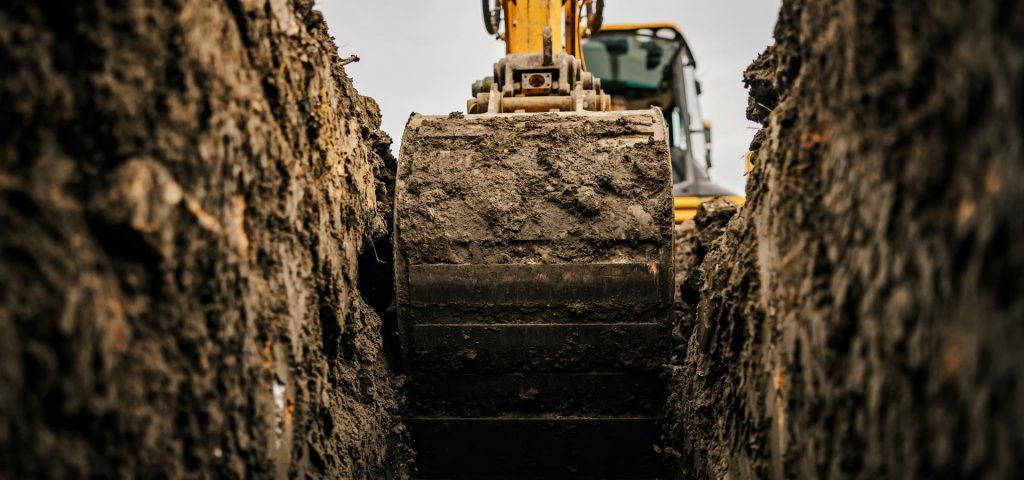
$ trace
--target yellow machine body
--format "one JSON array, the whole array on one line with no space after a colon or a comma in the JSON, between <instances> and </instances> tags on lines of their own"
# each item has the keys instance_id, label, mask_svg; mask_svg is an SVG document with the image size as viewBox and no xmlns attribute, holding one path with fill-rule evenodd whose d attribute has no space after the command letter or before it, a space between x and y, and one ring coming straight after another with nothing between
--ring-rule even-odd
<instances>
[{"instance_id":1,"label":"yellow machine body","mask_svg":"<svg viewBox=\"0 0 1024 480\"><path fill-rule=\"evenodd\" d=\"M551 27L552 37L559 40L559 44L554 45L555 51L566 52L582 61L581 40L588 31L580 26L584 10L593 0L587 0L583 2L554 0L500 0L504 13L505 32L503 36L507 54L543 53L543 32L545 27Z\"/></svg>"},{"instance_id":2,"label":"yellow machine body","mask_svg":"<svg viewBox=\"0 0 1024 480\"><path fill-rule=\"evenodd\" d=\"M744 197L733 195L725 196L676 196L673 198L674 210L674 219L675 223L682 223L695 217L700 204L706 201L718 198L724 198L738 206L744 205L746 201Z\"/></svg>"},{"instance_id":3,"label":"yellow machine body","mask_svg":"<svg viewBox=\"0 0 1024 480\"><path fill-rule=\"evenodd\" d=\"M527 53L542 53L544 47L543 32L545 27L550 27L552 31L552 38L558 39L558 43L554 45L555 51L564 51L563 32L563 12L561 2L557 0L505 0L506 22L506 53L510 54Z\"/></svg>"}]
</instances>

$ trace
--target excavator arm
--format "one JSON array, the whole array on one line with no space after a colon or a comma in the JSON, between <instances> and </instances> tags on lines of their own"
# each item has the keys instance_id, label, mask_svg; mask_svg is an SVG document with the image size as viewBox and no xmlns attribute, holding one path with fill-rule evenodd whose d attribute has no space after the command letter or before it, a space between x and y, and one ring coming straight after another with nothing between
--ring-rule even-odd
<instances>
[{"instance_id":1,"label":"excavator arm","mask_svg":"<svg viewBox=\"0 0 1024 480\"><path fill-rule=\"evenodd\" d=\"M581 46L582 40L599 31L603 20L603 0L544 1L532 0L517 1L512 0L482 0L485 26L488 32L506 43L506 54L519 53L543 53L544 43L543 33L544 27L551 27L553 38L563 37L563 43L561 49L583 62Z\"/></svg>"},{"instance_id":2,"label":"excavator arm","mask_svg":"<svg viewBox=\"0 0 1024 480\"><path fill-rule=\"evenodd\" d=\"M586 71L581 45L582 40L600 26L604 0L496 0L493 10L487 0L483 0L485 25L488 30L506 43L506 56L495 65L494 74L473 84L473 97L466 103L469 114L519 112L580 111L607 111L610 107L610 98L601 91L599 80Z\"/></svg>"}]
</instances>

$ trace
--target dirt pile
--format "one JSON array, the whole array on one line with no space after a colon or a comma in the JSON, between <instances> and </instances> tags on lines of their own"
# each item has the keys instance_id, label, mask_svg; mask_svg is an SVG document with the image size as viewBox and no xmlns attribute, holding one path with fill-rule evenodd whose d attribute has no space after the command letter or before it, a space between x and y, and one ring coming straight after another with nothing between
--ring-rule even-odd
<instances>
[{"instance_id":1,"label":"dirt pile","mask_svg":"<svg viewBox=\"0 0 1024 480\"><path fill-rule=\"evenodd\" d=\"M5 2L0 11L0 320L0 477L184 476L200 472L215 476L382 478L396 473L397 401L381 351L380 320L357 290L357 263L364 240L386 234L391 199L385 186L395 167L374 101L358 95L343 71L320 15L307 0L169 0L161 2Z\"/></svg>"},{"instance_id":2,"label":"dirt pile","mask_svg":"<svg viewBox=\"0 0 1024 480\"><path fill-rule=\"evenodd\" d=\"M722 478L1015 478L1024 468L1024 278L1024 219L1017 210L1024 200L1024 36L1024 4L1013 2L930 1L918 2L785 0L775 42L745 73L752 94L750 116L766 126L753 143L755 167L748 182L748 204L732 219L699 265L699 289L691 316L679 320L693 325L673 371L676 447L683 476Z\"/></svg>"}]
</instances>

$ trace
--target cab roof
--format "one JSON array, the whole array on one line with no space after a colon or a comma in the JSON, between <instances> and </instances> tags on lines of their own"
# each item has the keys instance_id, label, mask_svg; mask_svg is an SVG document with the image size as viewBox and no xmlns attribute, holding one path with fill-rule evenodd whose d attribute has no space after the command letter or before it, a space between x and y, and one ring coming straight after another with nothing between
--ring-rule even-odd
<instances>
[{"instance_id":1,"label":"cab roof","mask_svg":"<svg viewBox=\"0 0 1024 480\"><path fill-rule=\"evenodd\" d=\"M660 29L673 29L679 36L683 36L681 28L677 24L666 22L653 22L651 23L636 23L606 24L601 26L601 31L627 31L645 29L657 30Z\"/></svg>"},{"instance_id":2,"label":"cab roof","mask_svg":"<svg viewBox=\"0 0 1024 480\"><path fill-rule=\"evenodd\" d=\"M672 29L680 40L692 66L696 67L696 60L689 45L678 24L667 22L652 22L650 23L632 23L608 24L602 25L600 29L595 35L599 35L603 32L626 32L647 29L653 30L666 29Z\"/></svg>"}]
</instances>

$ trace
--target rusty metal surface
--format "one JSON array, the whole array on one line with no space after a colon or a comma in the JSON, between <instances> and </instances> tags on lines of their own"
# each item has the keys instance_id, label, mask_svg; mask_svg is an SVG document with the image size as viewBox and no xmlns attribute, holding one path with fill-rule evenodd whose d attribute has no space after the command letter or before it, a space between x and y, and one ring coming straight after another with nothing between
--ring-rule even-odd
<instances>
[{"instance_id":1,"label":"rusty metal surface","mask_svg":"<svg viewBox=\"0 0 1024 480\"><path fill-rule=\"evenodd\" d=\"M665 397L665 384L657 371L646 374L626 373L599 373L590 372L577 374L540 373L528 374L415 374L410 376L407 388L410 401L409 406L414 415L424 414L445 416L470 415L480 417L514 414L600 415L610 416L624 414L660 415L664 406L657 400ZM484 403L479 399L492 399Z\"/></svg>"}]
</instances>

